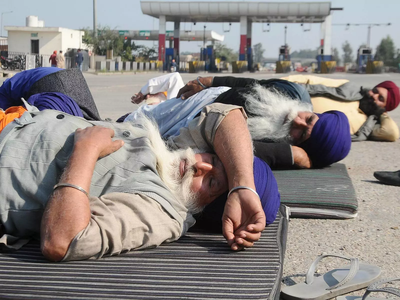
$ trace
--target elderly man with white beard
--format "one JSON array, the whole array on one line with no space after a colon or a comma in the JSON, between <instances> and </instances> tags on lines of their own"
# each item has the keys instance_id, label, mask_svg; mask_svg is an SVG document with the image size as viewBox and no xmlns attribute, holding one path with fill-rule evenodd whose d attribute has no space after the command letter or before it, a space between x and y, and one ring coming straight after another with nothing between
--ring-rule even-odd
<instances>
[{"instance_id":1,"label":"elderly man with white beard","mask_svg":"<svg viewBox=\"0 0 400 300\"><path fill-rule=\"evenodd\" d=\"M177 135L182 127L187 126L188 122L198 114L204 106L215 102L242 106L245 110L249 117L248 125L253 140L256 155L264 160L273 168L289 168L298 167L302 168L319 167L324 167L342 159L347 155L350 149L351 141L348 118L342 113L337 111L330 111L323 114L313 114L310 97L306 89L298 84L279 79L257 80L249 78L221 77L199 77L182 88L177 97L156 105L145 105L128 115L120 118L118 121L135 119L136 114L144 113L156 121L164 138ZM148 97L163 91L166 87L170 88L170 75L164 75L153 79L141 89L141 97L133 97L132 102L138 103ZM172 82L179 82L175 78Z\"/></svg>"},{"instance_id":2,"label":"elderly man with white beard","mask_svg":"<svg viewBox=\"0 0 400 300\"><path fill-rule=\"evenodd\" d=\"M169 140L167 148L156 127L145 117L133 122L117 123L87 120L52 110L38 111L26 104L28 111L4 128L0 135L0 244L14 248L20 247L31 238L40 239L42 252L47 259L55 261L79 260L114 255L136 249L142 249L173 241L183 235L194 222L192 215L226 191L230 190L223 218L223 233L232 251L254 246L266 224L266 219L261 202L275 216L280 202L276 182L262 165L263 173L269 177L267 188L277 190L272 200L264 181L264 191L254 184L252 145L243 110L239 107L219 104L210 105L175 138ZM168 149L186 149L175 152Z\"/></svg>"}]
</instances>

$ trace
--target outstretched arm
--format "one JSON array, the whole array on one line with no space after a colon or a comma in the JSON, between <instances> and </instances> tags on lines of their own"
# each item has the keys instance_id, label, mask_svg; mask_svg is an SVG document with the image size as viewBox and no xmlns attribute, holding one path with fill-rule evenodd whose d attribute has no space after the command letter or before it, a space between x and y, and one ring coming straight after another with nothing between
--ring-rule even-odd
<instances>
[{"instance_id":1,"label":"outstretched arm","mask_svg":"<svg viewBox=\"0 0 400 300\"><path fill-rule=\"evenodd\" d=\"M91 213L89 203L89 199L83 192L71 187L59 187L54 192L46 206L41 223L41 249L44 256L48 259L54 261L58 261L62 259L66 253L71 242L77 233L83 229L88 225ZM95 126L84 129L78 129L75 133L75 138L74 149L62 176L59 183L66 183L78 186L82 188L89 193L90 184L95 165L98 159L114 152L123 146L123 141L119 140L113 141L114 131L108 128Z\"/></svg>"},{"instance_id":2,"label":"outstretched arm","mask_svg":"<svg viewBox=\"0 0 400 300\"><path fill-rule=\"evenodd\" d=\"M239 186L245 186L255 190L253 171L253 153L251 137L247 127L246 121L241 111L238 109L232 111L226 116L217 129L214 141L214 148L216 153L223 163L226 170L230 190ZM266 219L259 197L251 191L246 189L238 189L231 193L226 203L224 213L222 218L223 228L223 233L231 249L235 250L239 250L245 247L251 247L260 238L261 234L265 227Z\"/></svg>"},{"instance_id":3,"label":"outstretched arm","mask_svg":"<svg viewBox=\"0 0 400 300\"><path fill-rule=\"evenodd\" d=\"M146 99L146 95L152 94L156 94L162 92L167 92L167 99L175 98L178 92L184 85L181 75L178 72L173 73L167 74L150 79L141 89L139 93L131 97L131 102L137 104L141 103L142 101Z\"/></svg>"}]
</instances>

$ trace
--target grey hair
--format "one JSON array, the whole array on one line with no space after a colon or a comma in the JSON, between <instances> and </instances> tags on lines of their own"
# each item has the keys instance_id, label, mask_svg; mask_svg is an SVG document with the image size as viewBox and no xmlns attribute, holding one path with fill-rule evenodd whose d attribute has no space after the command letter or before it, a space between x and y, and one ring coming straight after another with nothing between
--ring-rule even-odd
<instances>
[{"instance_id":1,"label":"grey hair","mask_svg":"<svg viewBox=\"0 0 400 300\"><path fill-rule=\"evenodd\" d=\"M289 133L292 121L297 116L298 112L303 111L312 112L312 105L296 99L292 99L285 94L273 88L266 88L258 84L255 84L249 93L243 94L245 100L245 109L249 115L248 124L249 130L253 140L257 140L270 139L276 141L288 140L289 136Z\"/></svg>"}]
</instances>

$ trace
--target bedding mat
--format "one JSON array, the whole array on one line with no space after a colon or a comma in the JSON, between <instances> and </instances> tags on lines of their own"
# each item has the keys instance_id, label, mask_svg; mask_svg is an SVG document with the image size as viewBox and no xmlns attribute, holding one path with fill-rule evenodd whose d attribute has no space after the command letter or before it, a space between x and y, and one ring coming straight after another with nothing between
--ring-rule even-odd
<instances>
[{"instance_id":1,"label":"bedding mat","mask_svg":"<svg viewBox=\"0 0 400 300\"><path fill-rule=\"evenodd\" d=\"M60 263L50 263L41 256L38 242L30 243L18 251L0 254L0 298L25 299L193 299L279 299L281 281L288 226L287 208L282 204L277 219L263 233L261 239L253 248L238 252L230 251L221 234L210 234L202 232L190 232L176 242L163 245L157 248L143 251L134 251L118 256L95 260Z\"/></svg>"},{"instance_id":2,"label":"bedding mat","mask_svg":"<svg viewBox=\"0 0 400 300\"><path fill-rule=\"evenodd\" d=\"M347 219L357 217L358 204L354 188L345 165L340 163L336 163L328 167L321 169L285 170L273 171L276 178L281 196L281 202L289 207L290 213L290 217L329 218Z\"/></svg>"}]
</instances>

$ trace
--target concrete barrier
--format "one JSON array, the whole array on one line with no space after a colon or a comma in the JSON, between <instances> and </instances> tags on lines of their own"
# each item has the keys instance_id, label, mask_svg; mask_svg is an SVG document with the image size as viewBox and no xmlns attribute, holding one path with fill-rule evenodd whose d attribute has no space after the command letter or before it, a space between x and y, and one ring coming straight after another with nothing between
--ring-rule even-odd
<instances>
[{"instance_id":1,"label":"concrete barrier","mask_svg":"<svg viewBox=\"0 0 400 300\"><path fill-rule=\"evenodd\" d=\"M334 73L336 68L336 61L322 61L321 64L321 74L325 74Z\"/></svg>"},{"instance_id":2,"label":"concrete barrier","mask_svg":"<svg viewBox=\"0 0 400 300\"><path fill-rule=\"evenodd\" d=\"M111 72L115 71L115 61L109 60L107 61L106 62L106 70Z\"/></svg>"},{"instance_id":3,"label":"concrete barrier","mask_svg":"<svg viewBox=\"0 0 400 300\"><path fill-rule=\"evenodd\" d=\"M95 70L98 71L106 71L106 61L96 61L95 66Z\"/></svg>"},{"instance_id":4,"label":"concrete barrier","mask_svg":"<svg viewBox=\"0 0 400 300\"><path fill-rule=\"evenodd\" d=\"M366 70L366 74L376 74L383 73L384 71L384 65L383 61L368 61L367 64Z\"/></svg>"},{"instance_id":5,"label":"concrete barrier","mask_svg":"<svg viewBox=\"0 0 400 300\"><path fill-rule=\"evenodd\" d=\"M205 69L205 62L203 61L191 61L193 62L189 62L189 73L196 73L200 71L204 71Z\"/></svg>"},{"instance_id":6,"label":"concrete barrier","mask_svg":"<svg viewBox=\"0 0 400 300\"><path fill-rule=\"evenodd\" d=\"M123 70L126 71L130 71L131 69L131 64L132 66L131 62L123 62Z\"/></svg>"},{"instance_id":7,"label":"concrete barrier","mask_svg":"<svg viewBox=\"0 0 400 300\"><path fill-rule=\"evenodd\" d=\"M292 61L277 61L276 64L276 73L289 73L291 69L290 70L291 62Z\"/></svg>"},{"instance_id":8,"label":"concrete barrier","mask_svg":"<svg viewBox=\"0 0 400 300\"><path fill-rule=\"evenodd\" d=\"M248 70L248 62L246 61L233 61L232 64L232 73L242 73Z\"/></svg>"},{"instance_id":9,"label":"concrete barrier","mask_svg":"<svg viewBox=\"0 0 400 300\"><path fill-rule=\"evenodd\" d=\"M130 68L134 71L137 71L138 69L138 63L136 62L132 62L132 68Z\"/></svg>"}]
</instances>

